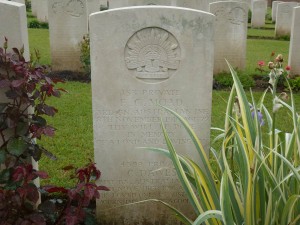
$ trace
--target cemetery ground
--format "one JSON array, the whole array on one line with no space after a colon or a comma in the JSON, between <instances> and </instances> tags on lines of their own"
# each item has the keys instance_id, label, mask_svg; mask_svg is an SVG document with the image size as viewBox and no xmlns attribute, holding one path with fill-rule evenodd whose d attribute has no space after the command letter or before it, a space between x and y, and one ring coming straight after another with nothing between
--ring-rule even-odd
<instances>
[{"instance_id":1,"label":"cemetery ground","mask_svg":"<svg viewBox=\"0 0 300 225\"><path fill-rule=\"evenodd\" d=\"M75 181L69 179L70 173L61 169L67 165L73 165L76 167L80 167L86 164L90 159L93 160L93 138L92 115L92 106L91 87L90 83L71 81L65 83L59 85L68 91L59 99L54 98L50 100L52 105L56 106L59 112L54 118L49 117L49 124L51 124L57 129L55 137L51 138L43 138L42 144L57 156L58 160L53 161L44 156L40 162L40 169L48 172L50 178L41 182L44 184L49 184L69 186L73 186ZM274 25L269 21L263 29L254 29L248 28L247 52L247 63L246 70L238 72L246 76L250 76L254 74L261 75L266 81L268 76L268 71L261 73L256 70L258 61L263 60L267 63L272 52L276 54L281 53L287 62L289 41L283 40L274 40ZM39 50L41 57L40 62L43 64L50 64L49 33L48 29L37 29L29 28L29 37L31 52L35 49ZM212 117L212 127L223 127L227 101L229 94L229 90L213 90ZM291 115L285 110L279 111L279 117L285 119L278 121L279 129L285 131L289 131L292 122ZM254 96L257 101L260 98L263 88L258 91L254 88ZM299 94L295 94L296 107L300 109L300 98ZM270 93L267 97L267 106L272 107L271 96ZM211 140L217 135L212 131ZM213 146L218 150L218 142ZM250 91L246 92L250 97ZM101 171L101 165L98 166Z\"/></svg>"}]
</instances>

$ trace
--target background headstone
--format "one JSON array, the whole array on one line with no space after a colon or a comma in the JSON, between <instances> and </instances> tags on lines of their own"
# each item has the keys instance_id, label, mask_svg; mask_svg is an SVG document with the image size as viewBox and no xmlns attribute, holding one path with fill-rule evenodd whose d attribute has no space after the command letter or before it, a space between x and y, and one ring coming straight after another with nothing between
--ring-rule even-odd
<instances>
[{"instance_id":1,"label":"background headstone","mask_svg":"<svg viewBox=\"0 0 300 225\"><path fill-rule=\"evenodd\" d=\"M209 5L209 0L111 0L109 3L109 7L110 9L115 8L130 6L152 5L160 5L171 6L184 7L196 9L206 11L208 11Z\"/></svg>"},{"instance_id":2,"label":"background headstone","mask_svg":"<svg viewBox=\"0 0 300 225\"><path fill-rule=\"evenodd\" d=\"M292 27L290 43L289 52L289 61L288 63L291 67L291 74L294 75L300 75L300 21L300 7L295 7L293 10L292 23Z\"/></svg>"},{"instance_id":3,"label":"background headstone","mask_svg":"<svg viewBox=\"0 0 300 225\"><path fill-rule=\"evenodd\" d=\"M277 6L276 22L275 27L275 36L277 37L284 36L288 35L289 36L291 32L292 20L292 16L293 8L298 6L298 3L294 2L285 2L283 3L278 3Z\"/></svg>"},{"instance_id":4,"label":"background headstone","mask_svg":"<svg viewBox=\"0 0 300 225\"><path fill-rule=\"evenodd\" d=\"M282 3L282 1L273 1L272 4L272 22L275 22L276 20L277 7L278 3Z\"/></svg>"},{"instance_id":5,"label":"background headstone","mask_svg":"<svg viewBox=\"0 0 300 225\"><path fill-rule=\"evenodd\" d=\"M152 203L138 204L106 211L112 207L147 199L160 199L169 203L181 210L189 216L193 216L193 211L180 185L171 161L165 156L136 147L159 147L166 148L160 124L161 117L178 152L190 157L197 162L200 160L186 132L177 120L158 105L166 106L178 112L189 121L207 150L209 146L211 115L211 101L213 69L213 27L215 18L212 14L184 8L160 6L147 6L145 7L130 7L97 13L90 16L91 57L94 141L95 161L101 170L102 174L101 184L110 188L111 192L101 193L101 200L97 202L97 216L103 224L122 224L126 225L139 224L161 224L170 225L181 224L173 216L171 212L160 204Z\"/></svg>"},{"instance_id":6,"label":"background headstone","mask_svg":"<svg viewBox=\"0 0 300 225\"><path fill-rule=\"evenodd\" d=\"M214 75L224 71L228 72L229 70L228 66L225 60L226 58L234 68L244 69L246 65L246 52L247 36L248 14L248 5L247 3L231 1L219 1L221 2L210 3L210 12L216 16L215 31L215 36L214 71Z\"/></svg>"},{"instance_id":7,"label":"background headstone","mask_svg":"<svg viewBox=\"0 0 300 225\"><path fill-rule=\"evenodd\" d=\"M82 66L80 60L80 47L79 45L82 40L84 35L88 33L87 17L86 0L49 0L49 26L50 40L52 67L53 70L62 70L81 71Z\"/></svg>"},{"instance_id":8,"label":"background headstone","mask_svg":"<svg viewBox=\"0 0 300 225\"><path fill-rule=\"evenodd\" d=\"M37 16L37 5L39 1L40 0L31 0L31 8L32 14L33 16Z\"/></svg>"},{"instance_id":9,"label":"background headstone","mask_svg":"<svg viewBox=\"0 0 300 225\"><path fill-rule=\"evenodd\" d=\"M18 3L25 4L25 0L13 0L13 1Z\"/></svg>"},{"instance_id":10,"label":"background headstone","mask_svg":"<svg viewBox=\"0 0 300 225\"><path fill-rule=\"evenodd\" d=\"M37 5L36 13L38 21L43 22L48 22L48 0L38 0Z\"/></svg>"},{"instance_id":11,"label":"background headstone","mask_svg":"<svg viewBox=\"0 0 300 225\"><path fill-rule=\"evenodd\" d=\"M87 12L88 14L86 15L90 15L92 13L100 11L100 0L87 0Z\"/></svg>"},{"instance_id":12,"label":"background headstone","mask_svg":"<svg viewBox=\"0 0 300 225\"><path fill-rule=\"evenodd\" d=\"M252 12L251 23L251 27L256 28L264 27L265 25L265 18L267 7L267 1L263 0L254 0L252 4Z\"/></svg>"},{"instance_id":13,"label":"background headstone","mask_svg":"<svg viewBox=\"0 0 300 225\"><path fill-rule=\"evenodd\" d=\"M14 47L21 49L24 45L24 58L29 61L30 57L28 39L27 21L26 12L26 8L24 4L4 0L0 0L0 45L3 46L4 41L4 37L7 37L10 49Z\"/></svg>"}]
</instances>

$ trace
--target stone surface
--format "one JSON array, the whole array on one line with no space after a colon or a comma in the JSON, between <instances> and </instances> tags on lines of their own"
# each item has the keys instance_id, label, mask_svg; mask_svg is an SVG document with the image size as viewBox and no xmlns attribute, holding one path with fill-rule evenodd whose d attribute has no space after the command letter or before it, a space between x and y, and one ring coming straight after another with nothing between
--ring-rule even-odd
<instances>
[{"instance_id":1,"label":"stone surface","mask_svg":"<svg viewBox=\"0 0 300 225\"><path fill-rule=\"evenodd\" d=\"M216 16L215 30L215 34L214 69L214 75L224 71L230 71L225 60L226 58L234 68L244 69L246 64L246 54L248 14L248 5L247 3L231 1L219 1L221 2L210 3L210 12Z\"/></svg>"},{"instance_id":2,"label":"stone surface","mask_svg":"<svg viewBox=\"0 0 300 225\"><path fill-rule=\"evenodd\" d=\"M288 35L289 36L291 32L292 20L292 16L293 8L298 6L298 3L296 2L283 2L285 3L281 3L277 4L276 24L275 25L275 36L277 37L284 36Z\"/></svg>"},{"instance_id":3,"label":"stone surface","mask_svg":"<svg viewBox=\"0 0 300 225\"><path fill-rule=\"evenodd\" d=\"M51 52L52 66L53 70L63 70L80 71L82 66L80 60L80 48L79 43L82 41L84 34L85 36L88 32L86 2L85 0L49 0L49 24L50 40Z\"/></svg>"},{"instance_id":4,"label":"stone surface","mask_svg":"<svg viewBox=\"0 0 300 225\"><path fill-rule=\"evenodd\" d=\"M48 0L38 0L37 5L36 13L38 21L43 22L48 22Z\"/></svg>"},{"instance_id":5,"label":"stone surface","mask_svg":"<svg viewBox=\"0 0 300 225\"><path fill-rule=\"evenodd\" d=\"M289 52L289 59L288 63L291 67L291 74L294 75L300 75L300 22L299 24L300 18L300 6L296 7L294 7L293 11L292 22L292 26L290 43Z\"/></svg>"},{"instance_id":6,"label":"stone surface","mask_svg":"<svg viewBox=\"0 0 300 225\"><path fill-rule=\"evenodd\" d=\"M31 7L32 15L37 16L37 5L39 0L31 0Z\"/></svg>"},{"instance_id":7,"label":"stone surface","mask_svg":"<svg viewBox=\"0 0 300 225\"><path fill-rule=\"evenodd\" d=\"M157 5L174 6L191 8L206 11L208 11L209 5L209 0L113 0L109 2L109 7L110 9L122 7L131 6L150 5Z\"/></svg>"},{"instance_id":8,"label":"stone surface","mask_svg":"<svg viewBox=\"0 0 300 225\"><path fill-rule=\"evenodd\" d=\"M25 4L25 0L13 0L13 2L22 3L20 4Z\"/></svg>"},{"instance_id":9,"label":"stone surface","mask_svg":"<svg viewBox=\"0 0 300 225\"><path fill-rule=\"evenodd\" d=\"M4 37L7 37L9 46L11 48L15 47L21 49L24 45L24 56L27 61L30 57L28 40L27 21L26 12L26 8L24 4L4 0L0 0L0 45L3 46L4 41Z\"/></svg>"},{"instance_id":10,"label":"stone surface","mask_svg":"<svg viewBox=\"0 0 300 225\"><path fill-rule=\"evenodd\" d=\"M265 18L267 7L267 1L263 0L254 0L252 4L252 12L251 23L251 27L256 28L264 27L265 25Z\"/></svg>"},{"instance_id":11,"label":"stone surface","mask_svg":"<svg viewBox=\"0 0 300 225\"><path fill-rule=\"evenodd\" d=\"M86 3L87 1L86 5L87 3L87 12L88 14L86 15L91 15L89 14L100 11L100 0L87 0Z\"/></svg>"},{"instance_id":12,"label":"stone surface","mask_svg":"<svg viewBox=\"0 0 300 225\"><path fill-rule=\"evenodd\" d=\"M103 224L163 224L170 225L181 224L161 204L151 203L137 204L108 210L112 207L147 199L161 199L177 207L189 216L193 217L193 212L180 185L171 162L166 156L137 147L156 147L167 148L165 143L160 125L160 118L162 118L177 151L199 162L199 157L185 130L175 118L157 104L166 106L176 111L188 120L201 140L207 151L209 147L211 116L211 100L213 69L213 27L215 18L212 14L185 8L161 6L149 6L145 7L131 7L106 11L90 15L93 116L95 160L102 173L102 179L101 184L110 188L111 192L101 193L101 200L97 202L97 216Z\"/></svg>"},{"instance_id":13,"label":"stone surface","mask_svg":"<svg viewBox=\"0 0 300 225\"><path fill-rule=\"evenodd\" d=\"M276 20L277 7L278 3L282 3L282 1L273 1L272 4L272 21L275 22Z\"/></svg>"}]
</instances>

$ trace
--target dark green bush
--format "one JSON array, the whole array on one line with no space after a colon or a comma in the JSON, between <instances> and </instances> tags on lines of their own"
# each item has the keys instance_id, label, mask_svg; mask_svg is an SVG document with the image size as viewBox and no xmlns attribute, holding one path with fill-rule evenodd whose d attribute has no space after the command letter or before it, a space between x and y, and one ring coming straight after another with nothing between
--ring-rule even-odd
<instances>
[{"instance_id":1,"label":"dark green bush","mask_svg":"<svg viewBox=\"0 0 300 225\"><path fill-rule=\"evenodd\" d=\"M295 92L300 91L300 78L299 76L292 79L289 79L289 83L291 87L291 89ZM287 82L284 82L285 89L286 88L288 88L288 86Z\"/></svg>"},{"instance_id":2,"label":"dark green bush","mask_svg":"<svg viewBox=\"0 0 300 225\"><path fill-rule=\"evenodd\" d=\"M81 53L80 56L80 60L82 64L82 66L86 74L88 74L90 76L91 71L90 58L90 40L88 35L85 35L83 38L83 39L80 44L80 49Z\"/></svg>"},{"instance_id":3,"label":"dark green bush","mask_svg":"<svg viewBox=\"0 0 300 225\"><path fill-rule=\"evenodd\" d=\"M214 84L215 88L231 88L233 84L234 83L231 75L230 74L230 73L223 72L223 73L218 74L215 76L214 77ZM250 75L240 72L239 71L238 76L242 84L245 89L248 89L255 86L255 84L254 79Z\"/></svg>"},{"instance_id":4,"label":"dark green bush","mask_svg":"<svg viewBox=\"0 0 300 225\"><path fill-rule=\"evenodd\" d=\"M40 22L36 19L34 19L28 23L28 28L34 28L38 29L39 28L44 29L48 29L49 27L48 23L46 22Z\"/></svg>"},{"instance_id":5,"label":"dark green bush","mask_svg":"<svg viewBox=\"0 0 300 225\"><path fill-rule=\"evenodd\" d=\"M248 10L248 23L251 23L252 11L250 10Z\"/></svg>"}]
</instances>

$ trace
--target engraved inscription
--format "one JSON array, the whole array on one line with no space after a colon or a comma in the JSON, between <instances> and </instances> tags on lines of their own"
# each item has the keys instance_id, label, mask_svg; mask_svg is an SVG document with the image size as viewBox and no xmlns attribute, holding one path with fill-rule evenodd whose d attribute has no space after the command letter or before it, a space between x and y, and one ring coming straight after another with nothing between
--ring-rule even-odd
<instances>
[{"instance_id":1,"label":"engraved inscription","mask_svg":"<svg viewBox=\"0 0 300 225\"><path fill-rule=\"evenodd\" d=\"M149 27L141 30L137 32L129 39L125 48L125 59L126 65L128 69L134 71L134 76L137 78L147 82L159 82L168 79L172 73L173 73L179 68L180 58L180 47L178 42L174 36L167 31L160 28L153 27Z\"/></svg>"},{"instance_id":2,"label":"engraved inscription","mask_svg":"<svg viewBox=\"0 0 300 225\"><path fill-rule=\"evenodd\" d=\"M61 13L65 13L70 15L71 16L75 17L79 17L83 15L85 10L85 2L84 4L83 0L71 0L64 2L60 0L57 0L53 2L52 7L51 7L54 13L54 14Z\"/></svg>"}]
</instances>

